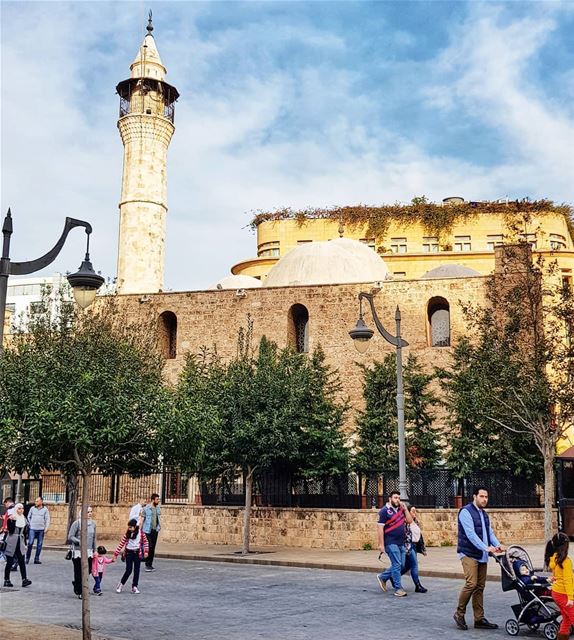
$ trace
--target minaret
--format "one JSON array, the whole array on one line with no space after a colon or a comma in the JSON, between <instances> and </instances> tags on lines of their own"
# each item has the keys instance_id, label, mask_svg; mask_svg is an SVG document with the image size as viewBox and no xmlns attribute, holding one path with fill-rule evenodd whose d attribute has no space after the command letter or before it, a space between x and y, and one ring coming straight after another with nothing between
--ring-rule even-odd
<instances>
[{"instance_id":1,"label":"minaret","mask_svg":"<svg viewBox=\"0 0 574 640\"><path fill-rule=\"evenodd\" d=\"M130 68L132 77L119 83L116 88L120 98L120 114L118 126L124 147L122 190L119 206L120 216L117 280L118 293L150 293L162 291L164 282L164 249L167 206L167 152L174 130L174 104L179 96L177 89L163 81L167 72L160 58L153 35L152 15L150 10L147 32L140 49Z\"/></svg>"}]
</instances>

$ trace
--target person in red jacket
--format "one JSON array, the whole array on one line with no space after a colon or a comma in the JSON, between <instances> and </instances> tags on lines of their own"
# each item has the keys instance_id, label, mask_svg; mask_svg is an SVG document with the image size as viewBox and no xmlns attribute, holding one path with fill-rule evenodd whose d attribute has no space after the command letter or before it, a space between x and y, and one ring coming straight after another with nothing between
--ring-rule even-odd
<instances>
[{"instance_id":1,"label":"person in red jacket","mask_svg":"<svg viewBox=\"0 0 574 640\"><path fill-rule=\"evenodd\" d=\"M123 588L133 571L132 589L132 593L137 594L141 593L138 588L141 561L147 558L149 549L147 537L143 531L141 531L137 519L129 519L128 526L126 533L122 537L113 555L114 561L123 550L122 558L125 558L126 568L122 577L116 588L117 593L121 593Z\"/></svg>"}]
</instances>

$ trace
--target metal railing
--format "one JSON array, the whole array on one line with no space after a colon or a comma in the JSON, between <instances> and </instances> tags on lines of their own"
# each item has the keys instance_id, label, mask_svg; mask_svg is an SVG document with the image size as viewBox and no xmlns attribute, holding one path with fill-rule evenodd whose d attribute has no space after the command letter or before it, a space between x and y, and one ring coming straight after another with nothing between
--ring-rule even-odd
<instances>
[{"instance_id":1,"label":"metal railing","mask_svg":"<svg viewBox=\"0 0 574 640\"><path fill-rule=\"evenodd\" d=\"M319 477L306 477L281 470L267 470L254 477L253 502L257 506L280 507L356 509L380 507L384 504L390 491L398 489L398 472L377 470ZM223 475L214 479L202 479L174 468L166 468L162 471L134 477L124 474L112 475L92 474L91 499L93 503L132 504L155 493L159 494L163 503L238 506L244 504L245 481L241 473ZM471 473L459 479L450 470L444 469L412 470L408 471L408 490L411 503L422 508L458 508L472 499L472 488L478 485L485 486L489 492L489 507L520 508L541 506L541 488L532 480L520 477L506 471L488 471ZM68 502L68 493L63 476L56 474L44 474L39 488L46 502L57 503ZM81 480L78 492L81 497Z\"/></svg>"}]
</instances>

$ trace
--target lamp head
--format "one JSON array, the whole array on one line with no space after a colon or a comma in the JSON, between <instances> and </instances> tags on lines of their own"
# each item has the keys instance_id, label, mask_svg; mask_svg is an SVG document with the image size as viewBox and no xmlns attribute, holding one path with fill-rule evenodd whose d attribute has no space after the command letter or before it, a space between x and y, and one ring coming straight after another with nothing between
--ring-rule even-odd
<instances>
[{"instance_id":1,"label":"lamp head","mask_svg":"<svg viewBox=\"0 0 574 640\"><path fill-rule=\"evenodd\" d=\"M68 275L67 279L73 291L75 300L79 307L83 309L87 308L94 300L99 289L104 282L104 278L95 272L90 260L89 253L86 253L85 259L80 266L79 271L73 274Z\"/></svg>"},{"instance_id":2,"label":"lamp head","mask_svg":"<svg viewBox=\"0 0 574 640\"><path fill-rule=\"evenodd\" d=\"M369 342L375 332L364 323L362 315L360 315L356 325L349 333L350 336L353 340L353 342L357 351L362 354L366 352L368 348Z\"/></svg>"}]
</instances>

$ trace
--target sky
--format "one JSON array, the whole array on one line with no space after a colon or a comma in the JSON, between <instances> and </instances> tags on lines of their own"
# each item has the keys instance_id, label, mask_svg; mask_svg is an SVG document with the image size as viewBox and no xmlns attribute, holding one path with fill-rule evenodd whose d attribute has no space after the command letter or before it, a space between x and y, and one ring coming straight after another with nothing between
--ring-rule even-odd
<instances>
[{"instance_id":1,"label":"sky","mask_svg":"<svg viewBox=\"0 0 574 640\"><path fill-rule=\"evenodd\" d=\"M141 2L1 2L1 211L11 207L14 219L11 258L16 261L35 259L51 248L59 236L66 216L88 220L94 228L90 252L95 268L108 278L115 278L123 147L116 127L120 102L114 87L125 78L144 37L148 11L152 8L155 40L168 74L166 80L180 91L175 113L176 130L168 153L168 202L165 289L177 291L203 289L229 273L231 265L256 255L256 236L247 226L256 210L406 202L422 194L435 201L454 194L471 200L531 197L573 203L574 191L574 2L443 2L439 0L412 2ZM76 271L83 257L86 236L74 229L57 261L42 273Z\"/></svg>"}]
</instances>

